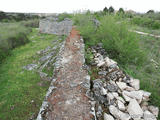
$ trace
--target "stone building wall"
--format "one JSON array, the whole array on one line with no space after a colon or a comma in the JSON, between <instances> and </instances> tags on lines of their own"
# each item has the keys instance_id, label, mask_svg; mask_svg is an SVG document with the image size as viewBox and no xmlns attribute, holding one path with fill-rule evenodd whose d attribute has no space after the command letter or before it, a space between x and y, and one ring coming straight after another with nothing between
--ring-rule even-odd
<instances>
[{"instance_id":1,"label":"stone building wall","mask_svg":"<svg viewBox=\"0 0 160 120\"><path fill-rule=\"evenodd\" d=\"M41 34L42 33L54 34L59 35L69 35L70 32L72 28L72 20L71 20L67 18L66 18L62 21L58 22L56 19L56 18L54 19L44 19L40 20L39 26Z\"/></svg>"}]
</instances>

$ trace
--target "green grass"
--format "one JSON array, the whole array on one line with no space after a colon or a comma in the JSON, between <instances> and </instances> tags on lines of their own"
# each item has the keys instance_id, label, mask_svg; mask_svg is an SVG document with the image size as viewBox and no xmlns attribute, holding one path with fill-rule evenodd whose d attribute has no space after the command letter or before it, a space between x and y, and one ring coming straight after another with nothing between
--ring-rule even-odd
<instances>
[{"instance_id":1,"label":"green grass","mask_svg":"<svg viewBox=\"0 0 160 120\"><path fill-rule=\"evenodd\" d=\"M10 52L10 50L17 47L25 44L29 42L29 40L27 36L31 31L31 28L23 26L22 24L15 22L17 23L0 23L0 64L1 62Z\"/></svg>"},{"instance_id":2,"label":"green grass","mask_svg":"<svg viewBox=\"0 0 160 120\"><path fill-rule=\"evenodd\" d=\"M81 34L83 37L85 41L86 46L91 46L95 45L100 42L102 42L104 47L110 56L110 57L114 59L118 62L125 65L125 64L129 63L134 64L142 64L145 58L145 51L141 50L140 47L139 42L140 40L136 33L130 32L129 33L128 28L129 28L126 22L122 22L122 20L119 24L117 21L117 16L110 15L102 16L100 20L100 25L97 29L93 23L92 18L94 16L90 15L91 16L88 15L82 14L78 16L75 16L75 24L77 24Z\"/></svg>"},{"instance_id":3,"label":"green grass","mask_svg":"<svg viewBox=\"0 0 160 120\"><path fill-rule=\"evenodd\" d=\"M51 44L53 40L57 40L55 35L51 35L43 34L38 33L38 30L34 29L33 28L33 32L29 34L28 38L29 38L30 42L27 44L23 46L18 47L11 51L11 56L7 57L7 59L0 66L0 120L28 120L33 114L37 114L37 112L38 112L47 90L50 83L49 82L45 82L41 80L39 74L38 74L34 71L27 71L22 69L23 66L33 63L37 61L38 57L35 53L40 50L45 48ZM41 82L43 82L43 86L40 86L37 84ZM33 104L31 101L33 101L34 100Z\"/></svg>"},{"instance_id":4,"label":"green grass","mask_svg":"<svg viewBox=\"0 0 160 120\"><path fill-rule=\"evenodd\" d=\"M154 30L148 28L135 25L131 25L130 28L131 30L135 30L147 33L159 36L160 34L160 29Z\"/></svg>"},{"instance_id":5,"label":"green grass","mask_svg":"<svg viewBox=\"0 0 160 120\"><path fill-rule=\"evenodd\" d=\"M27 36L32 30L32 28L38 28L39 24L39 19L32 19L32 20L17 22L0 23L0 64L1 62L1 61L9 55L11 50L17 47L25 44L29 42L29 40Z\"/></svg>"},{"instance_id":6,"label":"green grass","mask_svg":"<svg viewBox=\"0 0 160 120\"><path fill-rule=\"evenodd\" d=\"M151 97L150 104L158 106L160 108L160 76L159 78L160 72L160 38L151 37L149 36L145 36L139 35L141 38L141 46L147 53L147 58L144 62L143 66L133 65L128 64L124 69L126 72L136 78L140 79L141 83L140 82L141 88L152 93ZM158 67L155 66L153 62L151 62L151 59L155 60L158 64ZM159 120L160 120L160 115L158 119Z\"/></svg>"}]
</instances>

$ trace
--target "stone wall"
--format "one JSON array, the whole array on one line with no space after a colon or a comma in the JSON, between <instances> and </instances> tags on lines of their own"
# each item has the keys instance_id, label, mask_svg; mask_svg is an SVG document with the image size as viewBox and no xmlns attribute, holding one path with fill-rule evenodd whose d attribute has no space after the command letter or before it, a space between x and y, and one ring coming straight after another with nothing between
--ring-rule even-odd
<instances>
[{"instance_id":1,"label":"stone wall","mask_svg":"<svg viewBox=\"0 0 160 120\"><path fill-rule=\"evenodd\" d=\"M71 20L67 18L66 18L62 21L58 22L56 18L47 18L49 19L44 19L40 20L39 26L41 34L42 33L54 34L59 35L69 35L70 32L72 28L72 20Z\"/></svg>"}]
</instances>

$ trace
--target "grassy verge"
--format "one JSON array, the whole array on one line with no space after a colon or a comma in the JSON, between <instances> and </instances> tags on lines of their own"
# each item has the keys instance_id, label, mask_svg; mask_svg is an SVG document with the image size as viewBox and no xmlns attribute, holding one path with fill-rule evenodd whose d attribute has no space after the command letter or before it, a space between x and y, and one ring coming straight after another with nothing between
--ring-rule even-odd
<instances>
[{"instance_id":1,"label":"grassy verge","mask_svg":"<svg viewBox=\"0 0 160 120\"><path fill-rule=\"evenodd\" d=\"M30 28L37 27L38 27L39 20L38 19L34 19L34 20L25 21L17 22L4 23L0 23L0 64L1 62L1 61L9 55L11 50L17 47L25 44L29 42L28 36L27 35L33 30Z\"/></svg>"},{"instance_id":2,"label":"grassy verge","mask_svg":"<svg viewBox=\"0 0 160 120\"><path fill-rule=\"evenodd\" d=\"M27 36L31 31L31 28L24 27L23 25L20 25L20 23L0 23L0 29L1 27L0 32L0 61L2 61L10 52L10 50L19 46L26 44L28 41L29 43L29 40Z\"/></svg>"},{"instance_id":3,"label":"grassy verge","mask_svg":"<svg viewBox=\"0 0 160 120\"><path fill-rule=\"evenodd\" d=\"M49 82L45 81L43 81L43 85L39 87L39 83L42 82L41 78L38 76L40 75L33 71L23 71L22 67L28 64L33 63L38 60L38 55L37 57L36 52L40 50L45 48L51 44L53 40L57 40L55 35L51 35L43 34L38 33L38 30L34 29L33 29L32 33L30 33L28 37L30 41L29 43L23 46L18 47L11 51L11 56L7 57L7 59L0 66L0 120L28 120L32 115L36 115L39 110L42 101L45 95L49 85Z\"/></svg>"},{"instance_id":4,"label":"grassy verge","mask_svg":"<svg viewBox=\"0 0 160 120\"><path fill-rule=\"evenodd\" d=\"M132 75L132 76L141 80L141 84L140 84L142 89L149 91L152 93L150 103L156 105L160 108L160 80L159 76L160 70L160 38L158 38L147 36L143 36L139 35L141 39L141 46L147 53L147 58L144 62L143 66L136 65L132 65L128 64L124 69L128 74ZM153 62L154 60L155 62ZM156 62L156 64L154 63ZM159 118L160 120L160 117Z\"/></svg>"}]
</instances>

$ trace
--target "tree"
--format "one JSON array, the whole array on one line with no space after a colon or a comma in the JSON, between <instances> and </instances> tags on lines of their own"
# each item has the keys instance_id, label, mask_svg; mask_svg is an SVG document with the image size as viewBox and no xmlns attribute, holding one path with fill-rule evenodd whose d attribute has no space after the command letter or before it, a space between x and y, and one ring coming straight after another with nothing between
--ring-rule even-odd
<instances>
[{"instance_id":1,"label":"tree","mask_svg":"<svg viewBox=\"0 0 160 120\"><path fill-rule=\"evenodd\" d=\"M108 12L108 8L106 6L103 10L103 12Z\"/></svg>"},{"instance_id":2,"label":"tree","mask_svg":"<svg viewBox=\"0 0 160 120\"><path fill-rule=\"evenodd\" d=\"M0 20L7 18L6 17L6 16L5 12L1 11L0 12Z\"/></svg>"},{"instance_id":3,"label":"tree","mask_svg":"<svg viewBox=\"0 0 160 120\"><path fill-rule=\"evenodd\" d=\"M154 10L150 10L146 13L154 13Z\"/></svg>"},{"instance_id":4,"label":"tree","mask_svg":"<svg viewBox=\"0 0 160 120\"><path fill-rule=\"evenodd\" d=\"M120 8L118 12L119 13L124 13L126 12L122 9L124 8Z\"/></svg>"},{"instance_id":5,"label":"tree","mask_svg":"<svg viewBox=\"0 0 160 120\"><path fill-rule=\"evenodd\" d=\"M114 12L114 8L111 6L110 6L108 11L110 12L108 13L113 13Z\"/></svg>"}]
</instances>

